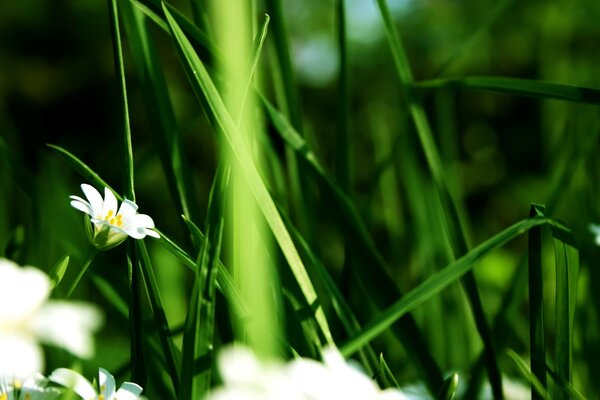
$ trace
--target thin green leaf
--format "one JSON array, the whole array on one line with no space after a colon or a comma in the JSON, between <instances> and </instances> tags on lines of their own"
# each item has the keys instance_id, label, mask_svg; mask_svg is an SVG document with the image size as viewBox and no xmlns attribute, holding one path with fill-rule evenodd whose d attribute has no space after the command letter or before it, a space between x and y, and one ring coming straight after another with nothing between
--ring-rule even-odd
<instances>
[{"instance_id":1,"label":"thin green leaf","mask_svg":"<svg viewBox=\"0 0 600 400\"><path fill-rule=\"evenodd\" d=\"M545 99L556 99L574 102L600 104L600 90L592 88L579 86L524 79L504 77L467 77L463 78L439 79L428 81L422 81L415 84L416 89L451 89L488 91L513 95Z\"/></svg>"},{"instance_id":2,"label":"thin green leaf","mask_svg":"<svg viewBox=\"0 0 600 400\"><path fill-rule=\"evenodd\" d=\"M51 285L54 289L62 280L67 270L70 259L69 255L66 255L58 261L49 272L48 274L51 280Z\"/></svg>"},{"instance_id":3,"label":"thin green leaf","mask_svg":"<svg viewBox=\"0 0 600 400\"><path fill-rule=\"evenodd\" d=\"M208 73L192 46L181 29L165 7L163 7L183 64L192 85L198 97L207 101L211 112L221 130L236 160L241 165L244 177L292 270L297 281L306 299L309 304L318 303L316 293L296 249L269 193L256 168L251 155L243 148L237 148L233 145L232 136L236 132L236 127ZM318 307L315 311L315 318L327 342L334 342L322 309Z\"/></svg>"},{"instance_id":4,"label":"thin green leaf","mask_svg":"<svg viewBox=\"0 0 600 400\"><path fill-rule=\"evenodd\" d=\"M368 289L369 294L380 309L387 307L402 295L387 272L387 268L355 206L347 196L333 181L326 173L304 140L295 130L283 115L276 110L266 98L261 97L268 115L276 128L276 131L283 139L307 165L307 170L318 182L322 191L323 204L327 206L343 231L348 244L353 250L358 263L371 266L368 268L356 268L356 272L362 282ZM411 357L417 360L424 373L424 379L431 391L437 391L443 381L440 369L432 357L425 340L412 316L407 314L392 328Z\"/></svg>"},{"instance_id":5,"label":"thin green leaf","mask_svg":"<svg viewBox=\"0 0 600 400\"><path fill-rule=\"evenodd\" d=\"M438 396L438 400L452 400L456 397L459 381L459 377L458 373L453 373L450 377L445 380L443 385Z\"/></svg>"},{"instance_id":6,"label":"thin green leaf","mask_svg":"<svg viewBox=\"0 0 600 400\"><path fill-rule=\"evenodd\" d=\"M573 330L577 296L577 286L579 270L579 257L574 238L571 232L552 228L553 241L555 249L556 270L555 347L555 370L561 381L571 385L573 370L572 364L573 344ZM568 399L570 394L558 385L559 389L555 395L556 399Z\"/></svg>"},{"instance_id":7,"label":"thin green leaf","mask_svg":"<svg viewBox=\"0 0 600 400\"><path fill-rule=\"evenodd\" d=\"M113 188L88 166L80 160L74 155L68 151L58 146L50 144L46 145L53 150L57 151L59 154L63 155L66 159L77 172L85 178L87 182L97 187L105 187L110 189L114 193L118 200L123 200L123 197L118 194Z\"/></svg>"},{"instance_id":8,"label":"thin green leaf","mask_svg":"<svg viewBox=\"0 0 600 400\"><path fill-rule=\"evenodd\" d=\"M545 391L547 389L546 368L546 349L544 335L543 291L542 258L542 227L538 226L529 230L529 247L528 251L529 271L529 294L530 316L530 348L531 372L542 386ZM544 207L540 205L532 205L530 213L531 217L544 215ZM539 394L532 389L532 399L540 399Z\"/></svg>"},{"instance_id":9,"label":"thin green leaf","mask_svg":"<svg viewBox=\"0 0 600 400\"><path fill-rule=\"evenodd\" d=\"M515 363L522 375L529 381L532 386L532 390L539 396L544 399L549 400L550 398L544 386L533 373L529 370L526 362L520 358L517 353L510 349L507 349L506 351L508 355Z\"/></svg>"},{"instance_id":10,"label":"thin green leaf","mask_svg":"<svg viewBox=\"0 0 600 400\"><path fill-rule=\"evenodd\" d=\"M383 356L383 353L380 353L379 362L380 372L380 376L383 383L383 387L388 388L392 387L399 389L400 387L394 375L387 364Z\"/></svg>"},{"instance_id":11,"label":"thin green leaf","mask_svg":"<svg viewBox=\"0 0 600 400\"><path fill-rule=\"evenodd\" d=\"M213 347L215 296L215 287L224 222L221 210L223 191L227 184L222 165L217 170L213 186L210 193L204 240L202 245L197 267L183 339L182 358L182 375L179 393L181 399L198 399L205 395L210 386L211 369L207 369L196 373L194 365L196 360L202 357L211 357Z\"/></svg>"},{"instance_id":12,"label":"thin green leaf","mask_svg":"<svg viewBox=\"0 0 600 400\"><path fill-rule=\"evenodd\" d=\"M386 0L377 0L384 24L386 34L401 85L402 92L423 149L432 178L441 203L447 235L455 259L466 254L469 248L460 217L459 210L452 197L443 165L425 112L417 97L413 86L414 82L410 66L402 45L399 34L394 24ZM468 298L476 328L483 342L486 356L486 365L494 397L502 399L502 378L500 373L491 333L484 312L474 274L469 270L461 280Z\"/></svg>"},{"instance_id":13,"label":"thin green leaf","mask_svg":"<svg viewBox=\"0 0 600 400\"><path fill-rule=\"evenodd\" d=\"M474 267L476 263L491 252L534 227L544 225L552 225L562 227L557 222L549 218L541 217L534 217L517 222L476 247L466 254L432 276L416 288L407 293L391 306L381 313L356 336L348 340L340 349L343 354L348 356L376 337L384 331L399 318L434 296L446 287L459 279L463 275Z\"/></svg>"}]
</instances>

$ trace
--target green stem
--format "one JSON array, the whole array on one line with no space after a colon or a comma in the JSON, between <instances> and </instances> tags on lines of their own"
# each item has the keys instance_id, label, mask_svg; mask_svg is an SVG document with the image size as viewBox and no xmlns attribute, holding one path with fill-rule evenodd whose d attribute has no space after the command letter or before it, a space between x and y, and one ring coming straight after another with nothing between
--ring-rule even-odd
<instances>
[{"instance_id":1,"label":"green stem","mask_svg":"<svg viewBox=\"0 0 600 400\"><path fill-rule=\"evenodd\" d=\"M70 298L73 292L77 286L79 282L87 270L94 258L97 254L98 253L98 249L94 248L91 253L90 255L79 272L68 291L65 297Z\"/></svg>"}]
</instances>

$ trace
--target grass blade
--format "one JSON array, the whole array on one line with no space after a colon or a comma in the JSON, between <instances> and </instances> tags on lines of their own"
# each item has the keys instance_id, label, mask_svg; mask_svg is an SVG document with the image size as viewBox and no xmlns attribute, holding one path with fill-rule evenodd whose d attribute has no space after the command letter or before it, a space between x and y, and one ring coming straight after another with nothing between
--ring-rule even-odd
<instances>
[{"instance_id":1,"label":"grass blade","mask_svg":"<svg viewBox=\"0 0 600 400\"><path fill-rule=\"evenodd\" d=\"M442 206L447 234L455 259L466 254L468 250L467 241L462 226L459 211L452 197L443 165L425 113L414 92L412 73L398 34L391 17L388 6L385 0L377 0L384 24L386 34L393 58L401 84L402 92L423 149ZM502 399L502 383L492 336L484 312L474 274L469 270L461 280L463 286L467 295L477 330L483 342L486 356L486 365L494 397Z\"/></svg>"},{"instance_id":2,"label":"grass blade","mask_svg":"<svg viewBox=\"0 0 600 400\"><path fill-rule=\"evenodd\" d=\"M572 385L572 378L573 331L577 294L577 286L579 270L579 257L572 232L552 228L552 233L555 250L556 268L556 280L555 355L555 368L560 381ZM556 399L569 399L569 393L561 385L557 384L558 391L554 394Z\"/></svg>"},{"instance_id":3,"label":"grass blade","mask_svg":"<svg viewBox=\"0 0 600 400\"><path fill-rule=\"evenodd\" d=\"M361 281L367 286L369 292L378 308L382 309L390 305L402 295L387 272L387 268L354 204L326 173L305 141L295 130L281 113L275 109L263 96L262 100L268 115L275 127L277 132L282 138L306 164L307 170L318 182L322 191L323 203L332 211L332 215L337 221L344 232L348 245L352 247L358 263L372 267L370 268L354 268ZM404 345L406 350L418 363L423 373L424 379L432 393L437 393L443 381L440 369L431 355L425 340L412 316L407 314L392 328Z\"/></svg>"},{"instance_id":4,"label":"grass blade","mask_svg":"<svg viewBox=\"0 0 600 400\"><path fill-rule=\"evenodd\" d=\"M236 148L233 144L232 137L235 133L236 127L208 73L186 36L168 11L166 7L162 7L172 31L172 35L191 83L199 99L205 99L210 107L210 112L214 117L225 138L227 144L231 149L232 153L240 164L244 173L244 177L256 200L295 276L308 304L316 304L317 296L299 255L268 191L258 172L250 154L242 148ZM323 335L327 342L333 342L326 319L320 306L315 312L315 317Z\"/></svg>"},{"instance_id":5,"label":"grass blade","mask_svg":"<svg viewBox=\"0 0 600 400\"><path fill-rule=\"evenodd\" d=\"M532 394L535 393L535 398L543 398L541 399L549 400L550 398L546 390L545 385L540 382L537 376L528 369L527 364L521 357L511 349L507 349L507 354L514 362L523 376L529 381L532 387Z\"/></svg>"},{"instance_id":6,"label":"grass blade","mask_svg":"<svg viewBox=\"0 0 600 400\"><path fill-rule=\"evenodd\" d=\"M422 81L415 84L416 89L448 89L471 90L489 91L499 93L545 99L556 99L574 102L600 104L600 90L592 88L572 85L560 84L534 80L503 77L467 77L463 78L441 79L426 81Z\"/></svg>"},{"instance_id":7,"label":"grass blade","mask_svg":"<svg viewBox=\"0 0 600 400\"><path fill-rule=\"evenodd\" d=\"M517 222L476 247L466 254L432 276L416 288L407 293L391 306L381 313L356 336L347 341L341 348L342 353L347 356L351 354L384 331L399 318L434 296L450 284L457 281L460 277L473 268L476 263L491 252L536 226L549 225L561 226L554 220L543 217L534 217Z\"/></svg>"},{"instance_id":8,"label":"grass blade","mask_svg":"<svg viewBox=\"0 0 600 400\"><path fill-rule=\"evenodd\" d=\"M530 352L531 372L536 378L545 392L547 388L546 369L546 349L544 335L543 291L542 260L542 227L538 226L529 231L528 257L529 263L529 279L530 333ZM532 205L530 213L531 217L544 215L544 207L539 205ZM532 387L532 399L537 399L541 398L538 390Z\"/></svg>"}]
</instances>

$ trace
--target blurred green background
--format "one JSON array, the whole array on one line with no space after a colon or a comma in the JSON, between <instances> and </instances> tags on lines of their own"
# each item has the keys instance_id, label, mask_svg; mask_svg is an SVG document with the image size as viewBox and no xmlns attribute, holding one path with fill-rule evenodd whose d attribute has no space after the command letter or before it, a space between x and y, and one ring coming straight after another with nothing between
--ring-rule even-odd
<instances>
[{"instance_id":1,"label":"blurred green background","mask_svg":"<svg viewBox=\"0 0 600 400\"><path fill-rule=\"evenodd\" d=\"M123 181L119 114L107 6L103 1L27 0L3 2L0 18L0 253L7 258L48 270L66 254L71 255L70 277L92 250L83 233L82 215L68 205L68 194L79 194L82 179L47 143L58 145L75 154L118 190ZM349 192L401 290L408 291L451 261L432 183L403 99L375 0L346 0L349 77L350 170L340 171L335 162L338 154L340 60L334 0L282 1L305 138L323 165L336 176L350 175ZM581 265L574 347L575 387L590 396L598 382L597 361L600 357L600 293L595 290L600 278L597 266L600 253L587 224L600 221L598 184L600 177L598 105L476 91L419 90L455 196L458 200L472 246L528 215L530 202L547 203L553 215L574 231L580 251ZM590 0L526 1L495 1L390 0L389 5L402 38L416 80L469 76L506 76L599 88L600 3ZM202 226L219 149L184 74L168 36L151 24L196 190L198 225ZM159 159L124 32L126 67L135 164L137 199L143 213L151 215L159 228L178 243L187 244ZM414 312L435 356L445 372L468 369L482 348L473 324L467 301L459 285L454 285ZM312 227L305 234L339 284L346 298L360 304L361 293L345 274L344 232L319 203L319 189L304 194L312 209ZM526 259L527 240L523 237L489 256L475 270L484 307L490 323ZM76 298L99 302L108 318L97 343L98 356L84 367L92 371L95 364L114 371L125 371L129 353L127 319L110 306L89 279L81 282ZM147 239L171 327L180 326L185 319L190 287L188 270L154 241ZM525 354L529 346L527 291L523 286L510 314L506 338L509 347ZM374 343L403 384L420 378L398 341L386 333ZM97 257L90 270L123 293L127 285L122 246ZM267 92L276 99L272 65L274 42L270 31L262 61L262 80ZM549 244L544 255L547 300L553 299L553 251ZM49 369L71 362L69 356L49 348ZM190 3L178 1L171 4L189 15ZM503 371L514 371L514 366L504 357ZM260 3L257 22L268 8ZM283 146L275 140L275 145L283 159ZM334 333L342 330L332 322Z\"/></svg>"}]
</instances>

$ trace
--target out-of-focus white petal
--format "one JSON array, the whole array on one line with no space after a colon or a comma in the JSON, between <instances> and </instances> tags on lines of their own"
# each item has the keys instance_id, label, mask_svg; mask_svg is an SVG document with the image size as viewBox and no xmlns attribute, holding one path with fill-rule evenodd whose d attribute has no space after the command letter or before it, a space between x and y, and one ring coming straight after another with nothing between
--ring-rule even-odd
<instances>
[{"instance_id":1,"label":"out-of-focus white petal","mask_svg":"<svg viewBox=\"0 0 600 400\"><path fill-rule=\"evenodd\" d=\"M87 358L91 356L94 350L92 333L100 327L103 319L98 309L90 305L80 303L57 301L52 301L42 306L39 313L32 319L30 326L40 340L63 348L80 357Z\"/></svg>"},{"instance_id":2,"label":"out-of-focus white petal","mask_svg":"<svg viewBox=\"0 0 600 400\"><path fill-rule=\"evenodd\" d=\"M43 367L43 354L34 337L23 334L8 334L0 333L0 376L8 376L23 381L33 375L42 371Z\"/></svg>"},{"instance_id":3,"label":"out-of-focus white petal","mask_svg":"<svg viewBox=\"0 0 600 400\"><path fill-rule=\"evenodd\" d=\"M47 387L48 379L39 373L29 378L24 382L20 391L20 399L31 400L53 400L57 399L61 396L61 392L55 388L51 388Z\"/></svg>"},{"instance_id":4,"label":"out-of-focus white petal","mask_svg":"<svg viewBox=\"0 0 600 400\"><path fill-rule=\"evenodd\" d=\"M105 218L109 211L112 211L113 216L117 215L117 210L118 204L117 200L115 196L109 188L105 188L104 193L105 191L104 201L102 211L102 218Z\"/></svg>"},{"instance_id":5,"label":"out-of-focus white petal","mask_svg":"<svg viewBox=\"0 0 600 400\"><path fill-rule=\"evenodd\" d=\"M262 371L262 366L253 353L246 346L231 346L225 348L219 352L217 361L221 377L226 384L251 384L255 382L261 377Z\"/></svg>"},{"instance_id":6,"label":"out-of-focus white petal","mask_svg":"<svg viewBox=\"0 0 600 400\"><path fill-rule=\"evenodd\" d=\"M111 399L113 394L114 394L116 389L116 385L114 377L106 370L102 368L99 368L99 379L100 395L102 395L104 399Z\"/></svg>"},{"instance_id":7,"label":"out-of-focus white petal","mask_svg":"<svg viewBox=\"0 0 600 400\"><path fill-rule=\"evenodd\" d=\"M64 368L60 368L53 371L51 375L47 378L51 381L72 389L76 393L85 400L97 400L97 394L92 384L77 372Z\"/></svg>"},{"instance_id":8,"label":"out-of-focus white petal","mask_svg":"<svg viewBox=\"0 0 600 400\"><path fill-rule=\"evenodd\" d=\"M396 389L387 389L382 391L377 395L376 400L408 400L409 398L400 391Z\"/></svg>"},{"instance_id":9,"label":"out-of-focus white petal","mask_svg":"<svg viewBox=\"0 0 600 400\"><path fill-rule=\"evenodd\" d=\"M132 217L132 219L134 224L139 227L148 228L153 228L155 227L153 219L149 216L145 214L137 214Z\"/></svg>"},{"instance_id":10,"label":"out-of-focus white petal","mask_svg":"<svg viewBox=\"0 0 600 400\"><path fill-rule=\"evenodd\" d=\"M86 184L81 184L81 188L89 202L91 206L93 213L97 216L101 214L103 210L103 205L104 201L102 199L101 195L93 186Z\"/></svg>"},{"instance_id":11,"label":"out-of-focus white petal","mask_svg":"<svg viewBox=\"0 0 600 400\"><path fill-rule=\"evenodd\" d=\"M142 387L134 383L128 382L124 382L120 387L115 394L111 399L116 400L135 400L139 398L143 390Z\"/></svg>"},{"instance_id":12,"label":"out-of-focus white petal","mask_svg":"<svg viewBox=\"0 0 600 400\"><path fill-rule=\"evenodd\" d=\"M22 268L10 261L5 259L0 259L0 321L4 328L10 327L14 328L33 314L47 298L50 290L50 279L41 271L32 267L26 267Z\"/></svg>"}]
</instances>

